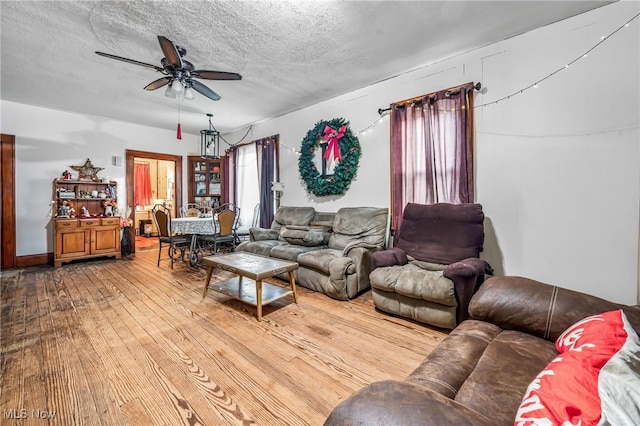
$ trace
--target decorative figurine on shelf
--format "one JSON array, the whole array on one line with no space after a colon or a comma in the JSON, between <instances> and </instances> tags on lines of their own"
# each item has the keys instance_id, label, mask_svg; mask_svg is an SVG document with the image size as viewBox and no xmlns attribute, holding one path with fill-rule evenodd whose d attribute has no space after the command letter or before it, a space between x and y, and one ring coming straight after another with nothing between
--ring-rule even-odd
<instances>
[{"instance_id":1,"label":"decorative figurine on shelf","mask_svg":"<svg viewBox=\"0 0 640 426\"><path fill-rule=\"evenodd\" d=\"M90 214L88 210L85 206L82 206L81 211L81 217L90 217Z\"/></svg>"},{"instance_id":2,"label":"decorative figurine on shelf","mask_svg":"<svg viewBox=\"0 0 640 426\"><path fill-rule=\"evenodd\" d=\"M76 217L76 213L74 208L72 207L71 206L69 213L69 217L74 218Z\"/></svg>"},{"instance_id":3,"label":"decorative figurine on shelf","mask_svg":"<svg viewBox=\"0 0 640 426\"><path fill-rule=\"evenodd\" d=\"M67 170L65 170L62 175L64 180L71 180L71 173Z\"/></svg>"},{"instance_id":4,"label":"decorative figurine on shelf","mask_svg":"<svg viewBox=\"0 0 640 426\"><path fill-rule=\"evenodd\" d=\"M74 170L78 171L78 180L82 180L88 178L89 178L93 181L100 181L100 178L98 178L97 173L105 168L95 167L93 166L90 159L87 159L84 165L80 166L69 166Z\"/></svg>"},{"instance_id":5,"label":"decorative figurine on shelf","mask_svg":"<svg viewBox=\"0 0 640 426\"><path fill-rule=\"evenodd\" d=\"M117 203L115 200L109 199L104 201L103 202L102 204L105 209L104 215L109 217L118 215L117 214Z\"/></svg>"},{"instance_id":6,"label":"decorative figurine on shelf","mask_svg":"<svg viewBox=\"0 0 640 426\"><path fill-rule=\"evenodd\" d=\"M65 200L59 207L58 209L58 213L57 217L62 218L68 218L70 215L70 208Z\"/></svg>"}]
</instances>

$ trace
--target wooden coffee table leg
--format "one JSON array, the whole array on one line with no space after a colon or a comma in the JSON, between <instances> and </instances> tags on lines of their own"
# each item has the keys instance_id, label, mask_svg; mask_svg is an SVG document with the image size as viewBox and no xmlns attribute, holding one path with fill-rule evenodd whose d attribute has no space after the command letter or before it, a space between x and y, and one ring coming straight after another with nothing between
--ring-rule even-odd
<instances>
[{"instance_id":1,"label":"wooden coffee table leg","mask_svg":"<svg viewBox=\"0 0 640 426\"><path fill-rule=\"evenodd\" d=\"M205 298L207 293L210 282L212 275L213 269L215 269L211 266L209 266L208 269L206 281L205 286L203 293L203 299Z\"/></svg>"},{"instance_id":2,"label":"wooden coffee table leg","mask_svg":"<svg viewBox=\"0 0 640 426\"><path fill-rule=\"evenodd\" d=\"M262 280L256 280L256 299L257 313L257 317L258 321L262 321Z\"/></svg>"},{"instance_id":3,"label":"wooden coffee table leg","mask_svg":"<svg viewBox=\"0 0 640 426\"><path fill-rule=\"evenodd\" d=\"M297 289L296 287L294 275L293 271L288 271L289 279L292 289L294 298L294 302L297 303L298 301Z\"/></svg>"}]
</instances>

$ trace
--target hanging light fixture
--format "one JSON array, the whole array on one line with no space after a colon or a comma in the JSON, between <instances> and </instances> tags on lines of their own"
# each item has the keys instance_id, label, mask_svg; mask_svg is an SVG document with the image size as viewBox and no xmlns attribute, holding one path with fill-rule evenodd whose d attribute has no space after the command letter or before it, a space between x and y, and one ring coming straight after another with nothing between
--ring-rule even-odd
<instances>
[{"instance_id":1,"label":"hanging light fixture","mask_svg":"<svg viewBox=\"0 0 640 426\"><path fill-rule=\"evenodd\" d=\"M167 86L164 94L166 97L174 99L181 95L183 100L192 100L196 98L193 91L191 82L187 80L180 78L173 78Z\"/></svg>"},{"instance_id":2,"label":"hanging light fixture","mask_svg":"<svg viewBox=\"0 0 640 426\"><path fill-rule=\"evenodd\" d=\"M171 83L171 90L176 94L180 93L181 92L183 88L183 83L179 80L181 79L174 79Z\"/></svg>"},{"instance_id":3,"label":"hanging light fixture","mask_svg":"<svg viewBox=\"0 0 640 426\"><path fill-rule=\"evenodd\" d=\"M200 130L200 134L201 158L212 158L216 159L220 158L219 154L220 140L220 135L213 125L211 121L213 114L209 113L205 114L209 117L209 128L205 130Z\"/></svg>"},{"instance_id":4,"label":"hanging light fixture","mask_svg":"<svg viewBox=\"0 0 640 426\"><path fill-rule=\"evenodd\" d=\"M183 96L185 100L193 100L195 97L193 91L191 87L187 85L184 89L184 93Z\"/></svg>"},{"instance_id":5,"label":"hanging light fixture","mask_svg":"<svg viewBox=\"0 0 640 426\"><path fill-rule=\"evenodd\" d=\"M175 99L177 95L171 90L171 84L167 84L165 92L165 96L169 98Z\"/></svg>"}]
</instances>

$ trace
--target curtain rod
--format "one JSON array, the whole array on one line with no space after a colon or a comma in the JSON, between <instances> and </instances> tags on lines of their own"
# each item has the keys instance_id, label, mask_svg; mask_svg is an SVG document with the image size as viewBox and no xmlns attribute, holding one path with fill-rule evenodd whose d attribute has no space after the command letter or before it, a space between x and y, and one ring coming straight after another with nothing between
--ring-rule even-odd
<instances>
[{"instance_id":1,"label":"curtain rod","mask_svg":"<svg viewBox=\"0 0 640 426\"><path fill-rule=\"evenodd\" d=\"M472 85L473 89L477 90L481 90L482 86L480 82L473 85L473 83L468 83L463 85L450 88L445 90L445 97L449 97L450 95L458 93L460 89L468 85ZM439 91L437 92L433 92L429 94L416 97L393 103L397 106L399 104L403 105L418 100L423 100L434 96L444 91ZM391 110L391 106L387 108L378 108L378 114L380 115Z\"/></svg>"}]
</instances>

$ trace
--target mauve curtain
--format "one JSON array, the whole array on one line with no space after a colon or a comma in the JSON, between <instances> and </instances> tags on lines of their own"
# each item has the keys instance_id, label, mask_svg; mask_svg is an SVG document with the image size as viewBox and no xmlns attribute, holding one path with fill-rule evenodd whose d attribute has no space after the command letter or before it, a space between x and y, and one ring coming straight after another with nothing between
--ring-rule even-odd
<instances>
[{"instance_id":1,"label":"mauve curtain","mask_svg":"<svg viewBox=\"0 0 640 426\"><path fill-rule=\"evenodd\" d=\"M134 163L134 201L136 206L144 206L152 204L152 193L150 173L150 169L149 164L143 163Z\"/></svg>"},{"instance_id":2,"label":"mauve curtain","mask_svg":"<svg viewBox=\"0 0 640 426\"><path fill-rule=\"evenodd\" d=\"M226 181L229 192L227 200L233 204L237 204L238 196L238 189L237 185L238 179L238 170L237 166L238 156L238 151L237 147L232 147L227 151L228 166L230 167L227 168L229 180Z\"/></svg>"},{"instance_id":3,"label":"mauve curtain","mask_svg":"<svg viewBox=\"0 0 640 426\"><path fill-rule=\"evenodd\" d=\"M275 199L273 191L271 189L272 182L279 180L277 138L270 137L257 141L256 147L258 154L259 173L260 183L260 227L269 228L274 218L274 209Z\"/></svg>"},{"instance_id":4,"label":"mauve curtain","mask_svg":"<svg viewBox=\"0 0 640 426\"><path fill-rule=\"evenodd\" d=\"M275 199L273 191L271 189L272 181L279 181L279 135L269 137L257 140L250 143L255 145L256 157L255 163L247 160L246 155L241 156L239 152L243 145L235 146L230 149L230 161L232 165L234 175L232 193L236 203L244 197L238 192L243 191L243 186L255 183L259 188L260 218L260 222L258 226L266 228L270 227L275 215ZM253 178L248 183L246 178L239 175L245 172L246 166L250 166L257 163L257 179ZM253 208L256 204L252 203L251 208L245 210L253 216ZM251 171L251 176L254 176L255 171ZM240 160L241 157L245 159Z\"/></svg>"},{"instance_id":5,"label":"mauve curtain","mask_svg":"<svg viewBox=\"0 0 640 426\"><path fill-rule=\"evenodd\" d=\"M460 88L452 89L425 96L421 101L391 105L392 202L392 229L396 231L400 227L404 206L408 203L432 204L442 202L457 204L473 202L473 160L471 134L473 85L469 84Z\"/></svg>"}]
</instances>

